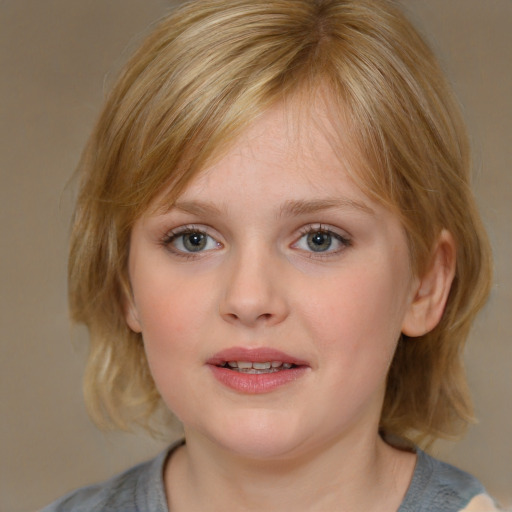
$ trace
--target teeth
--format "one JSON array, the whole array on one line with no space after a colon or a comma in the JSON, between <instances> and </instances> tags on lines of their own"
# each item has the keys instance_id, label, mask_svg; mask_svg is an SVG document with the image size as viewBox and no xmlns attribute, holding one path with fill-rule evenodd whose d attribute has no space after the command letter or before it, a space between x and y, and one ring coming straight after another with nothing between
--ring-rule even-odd
<instances>
[{"instance_id":1,"label":"teeth","mask_svg":"<svg viewBox=\"0 0 512 512\"><path fill-rule=\"evenodd\" d=\"M289 369L293 367L293 363L284 363L280 361L262 362L238 361L229 361L223 364L232 369L246 373L268 373L278 371L282 369Z\"/></svg>"},{"instance_id":2,"label":"teeth","mask_svg":"<svg viewBox=\"0 0 512 512\"><path fill-rule=\"evenodd\" d=\"M271 363L269 362L260 363L254 362L253 364L252 362L252 367L255 369L261 370L266 369L270 369L271 367Z\"/></svg>"}]
</instances>

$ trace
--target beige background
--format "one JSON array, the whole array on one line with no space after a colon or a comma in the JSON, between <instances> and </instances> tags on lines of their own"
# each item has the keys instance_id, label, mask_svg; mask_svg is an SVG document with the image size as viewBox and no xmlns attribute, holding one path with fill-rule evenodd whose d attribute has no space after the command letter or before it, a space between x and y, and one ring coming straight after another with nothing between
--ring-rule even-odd
<instances>
[{"instance_id":1,"label":"beige background","mask_svg":"<svg viewBox=\"0 0 512 512\"><path fill-rule=\"evenodd\" d=\"M110 70L118 68L152 21L167 10L170 4L164 0L0 0L0 230L0 511L11 512L34 510L74 487L102 479L159 451L163 445L132 434L101 435L87 418L81 398L81 378L86 345L83 331L69 329L66 310L66 259L68 226L73 198L73 185L66 186L99 109ZM403 0L404 5L440 56L462 102L475 147L476 190L496 255L496 281L490 302L473 331L467 354L468 371L480 422L461 443L438 445L440 455L477 475L496 496L512 504L512 342L512 267L510 263L512 252L512 0Z\"/></svg>"}]
</instances>

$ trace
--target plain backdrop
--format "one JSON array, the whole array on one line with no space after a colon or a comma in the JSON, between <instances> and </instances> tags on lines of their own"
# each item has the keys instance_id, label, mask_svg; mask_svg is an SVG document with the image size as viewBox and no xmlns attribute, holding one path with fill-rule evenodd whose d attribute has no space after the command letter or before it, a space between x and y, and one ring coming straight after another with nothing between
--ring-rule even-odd
<instances>
[{"instance_id":1,"label":"plain backdrop","mask_svg":"<svg viewBox=\"0 0 512 512\"><path fill-rule=\"evenodd\" d=\"M154 21L172 6L164 0L0 0L0 429L0 512L33 511L73 488L100 480L162 450L164 443L152 441L142 434L101 434L88 419L82 402L81 381L86 351L86 337L82 329L71 329L67 317L66 292L66 265L68 230L75 188L70 179L112 77ZM512 502L512 264L512 0L402 0L407 12L437 52L462 104L474 146L476 194L492 241L496 260L495 283L489 303L474 328L467 349L467 366L479 421L461 443L438 443L434 453L480 477L490 492L509 506Z\"/></svg>"}]
</instances>

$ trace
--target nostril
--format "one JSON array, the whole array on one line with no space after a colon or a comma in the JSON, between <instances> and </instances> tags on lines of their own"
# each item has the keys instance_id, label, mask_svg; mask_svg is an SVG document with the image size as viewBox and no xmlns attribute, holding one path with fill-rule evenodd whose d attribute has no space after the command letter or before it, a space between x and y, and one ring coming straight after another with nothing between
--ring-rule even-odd
<instances>
[{"instance_id":1,"label":"nostril","mask_svg":"<svg viewBox=\"0 0 512 512\"><path fill-rule=\"evenodd\" d=\"M282 321L287 315L288 311L285 294L274 290L269 284L268 289L258 288L257 283L249 283L243 286L239 283L231 282L218 305L220 314L226 321L234 323L239 323L247 326L268 325Z\"/></svg>"},{"instance_id":2,"label":"nostril","mask_svg":"<svg viewBox=\"0 0 512 512\"><path fill-rule=\"evenodd\" d=\"M272 313L262 313L264 314L257 315L255 319L257 321L255 322L264 321L268 321L272 319L273 315ZM243 320L243 315L240 315L236 313L230 312L232 313L226 313L225 316L226 317L232 320Z\"/></svg>"}]
</instances>

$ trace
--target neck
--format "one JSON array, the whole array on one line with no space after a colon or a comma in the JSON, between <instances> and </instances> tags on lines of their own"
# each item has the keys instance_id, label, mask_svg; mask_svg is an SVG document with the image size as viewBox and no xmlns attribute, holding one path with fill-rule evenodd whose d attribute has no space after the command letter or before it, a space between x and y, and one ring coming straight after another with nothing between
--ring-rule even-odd
<instances>
[{"instance_id":1,"label":"neck","mask_svg":"<svg viewBox=\"0 0 512 512\"><path fill-rule=\"evenodd\" d=\"M195 432L187 432L187 442L170 460L166 468L165 479L170 511L193 510L215 511L228 510L276 512L289 509L300 511L330 510L355 511L397 511L409 484L414 467L415 455L399 451L384 443L378 435L361 437L357 439L335 439L321 447L271 460L256 460L240 456L222 448Z\"/></svg>"}]
</instances>

